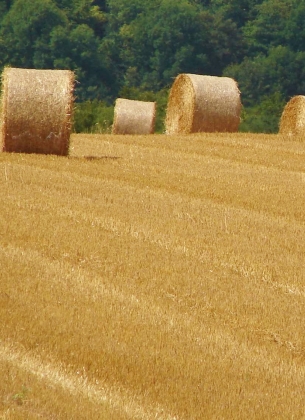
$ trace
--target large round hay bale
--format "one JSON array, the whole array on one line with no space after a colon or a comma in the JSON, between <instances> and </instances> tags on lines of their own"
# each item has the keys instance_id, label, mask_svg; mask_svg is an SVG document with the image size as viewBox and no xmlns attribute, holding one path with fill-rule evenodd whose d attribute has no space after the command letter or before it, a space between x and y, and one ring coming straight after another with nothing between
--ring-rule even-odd
<instances>
[{"instance_id":1,"label":"large round hay bale","mask_svg":"<svg viewBox=\"0 0 305 420\"><path fill-rule=\"evenodd\" d=\"M286 105L283 111L280 121L279 133L281 134L296 135L305 134L305 96L299 95L293 97Z\"/></svg>"},{"instance_id":2,"label":"large round hay bale","mask_svg":"<svg viewBox=\"0 0 305 420\"><path fill-rule=\"evenodd\" d=\"M237 132L240 121L241 104L240 93L236 82L232 78L199 75L193 74L180 74L175 80L171 89L169 97L165 122L166 134L185 134L199 132Z\"/></svg>"},{"instance_id":3,"label":"large round hay bale","mask_svg":"<svg viewBox=\"0 0 305 420\"><path fill-rule=\"evenodd\" d=\"M156 102L148 102L118 98L116 101L114 111L114 120L112 128L112 134L150 134L154 133L156 113Z\"/></svg>"},{"instance_id":4,"label":"large round hay bale","mask_svg":"<svg viewBox=\"0 0 305 420\"><path fill-rule=\"evenodd\" d=\"M7 67L4 71L2 77L2 150L6 152L37 153L45 154L68 155L69 145L73 104L74 72L67 70L42 70L11 68Z\"/></svg>"}]
</instances>

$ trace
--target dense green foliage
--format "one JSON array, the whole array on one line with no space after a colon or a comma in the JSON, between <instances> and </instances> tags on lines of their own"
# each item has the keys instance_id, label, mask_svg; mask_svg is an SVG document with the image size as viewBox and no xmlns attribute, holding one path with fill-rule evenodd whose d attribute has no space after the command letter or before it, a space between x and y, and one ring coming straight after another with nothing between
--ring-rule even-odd
<instances>
[{"instance_id":1,"label":"dense green foliage","mask_svg":"<svg viewBox=\"0 0 305 420\"><path fill-rule=\"evenodd\" d=\"M108 106L105 102L97 100L88 100L83 102L77 103L74 110L74 124L73 128L74 132L80 133L84 132L95 133L110 133L113 121L114 107L112 106Z\"/></svg>"},{"instance_id":2,"label":"dense green foliage","mask_svg":"<svg viewBox=\"0 0 305 420\"><path fill-rule=\"evenodd\" d=\"M78 131L85 129L94 131L107 130L112 120L109 113L117 96L121 96L133 99L156 100L158 104L157 132L163 130L162 121L165 112L167 93L175 77L182 72L216 75L225 75L236 79L240 88L244 106L241 130L277 132L279 116L285 103L294 95L305 93L305 0L96 0L0 0L0 71L5 65L33 68L71 69L75 71L77 80L76 93L77 98L76 121L75 126Z\"/></svg>"}]
</instances>

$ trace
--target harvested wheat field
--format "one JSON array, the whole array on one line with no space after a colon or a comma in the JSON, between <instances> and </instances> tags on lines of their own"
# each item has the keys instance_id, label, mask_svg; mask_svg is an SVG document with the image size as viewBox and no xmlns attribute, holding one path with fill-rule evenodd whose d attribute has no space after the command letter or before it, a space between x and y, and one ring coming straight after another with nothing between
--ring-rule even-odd
<instances>
[{"instance_id":1,"label":"harvested wheat field","mask_svg":"<svg viewBox=\"0 0 305 420\"><path fill-rule=\"evenodd\" d=\"M223 419L300 419L305 417L305 335L304 330L305 308L305 144L302 139L275 135L227 134L195 134L182 136L72 135L69 157L1 153L0 158L0 314L0 417L4 419L86 419L101 420L151 419L170 420Z\"/></svg>"}]
</instances>

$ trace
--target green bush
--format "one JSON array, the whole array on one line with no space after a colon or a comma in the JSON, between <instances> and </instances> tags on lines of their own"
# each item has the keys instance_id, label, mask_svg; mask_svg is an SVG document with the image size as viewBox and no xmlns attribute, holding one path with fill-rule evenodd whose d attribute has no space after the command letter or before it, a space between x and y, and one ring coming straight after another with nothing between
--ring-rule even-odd
<instances>
[{"instance_id":1,"label":"green bush","mask_svg":"<svg viewBox=\"0 0 305 420\"><path fill-rule=\"evenodd\" d=\"M238 130L242 132L265 133L277 133L279 128L279 121L285 105L285 101L282 96L279 92L275 92L275 93L269 96L264 97L260 104L251 107L247 107L243 108L241 117L242 121Z\"/></svg>"},{"instance_id":2,"label":"green bush","mask_svg":"<svg viewBox=\"0 0 305 420\"><path fill-rule=\"evenodd\" d=\"M114 106L109 106L104 102L96 100L89 100L81 103L77 103L74 110L73 127L73 131L77 133L110 133L113 122Z\"/></svg>"}]
</instances>

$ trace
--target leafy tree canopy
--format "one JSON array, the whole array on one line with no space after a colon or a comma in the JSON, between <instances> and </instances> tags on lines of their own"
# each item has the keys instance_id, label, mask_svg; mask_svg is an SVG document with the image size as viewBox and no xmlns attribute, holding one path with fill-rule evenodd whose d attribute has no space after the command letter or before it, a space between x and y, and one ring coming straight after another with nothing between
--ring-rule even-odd
<instances>
[{"instance_id":1,"label":"leafy tree canopy","mask_svg":"<svg viewBox=\"0 0 305 420\"><path fill-rule=\"evenodd\" d=\"M265 108L278 117L277 101L281 104L295 94L305 94L304 76L305 60L305 0L59 0L0 0L0 69L7 65L19 67L66 69L74 70L78 81L76 91L77 101L87 101L86 110L96 109L96 100L110 105L120 93L138 97L150 95L156 97L160 91L161 104L176 75L183 72L216 75L227 75L236 79L241 90L247 123L243 127L251 128L252 116L256 128L265 126L267 131L276 127L274 122L267 127L267 121L258 121L260 109Z\"/></svg>"},{"instance_id":2,"label":"leafy tree canopy","mask_svg":"<svg viewBox=\"0 0 305 420\"><path fill-rule=\"evenodd\" d=\"M101 49L101 34L105 25L106 17L97 5L93 5L91 1L81 0L68 1L36 0L15 0L4 17L0 29L0 64L28 68L40 68L69 69L74 70L78 81L77 90L77 97L82 100L93 97L110 98L113 81L106 64Z\"/></svg>"}]
</instances>

